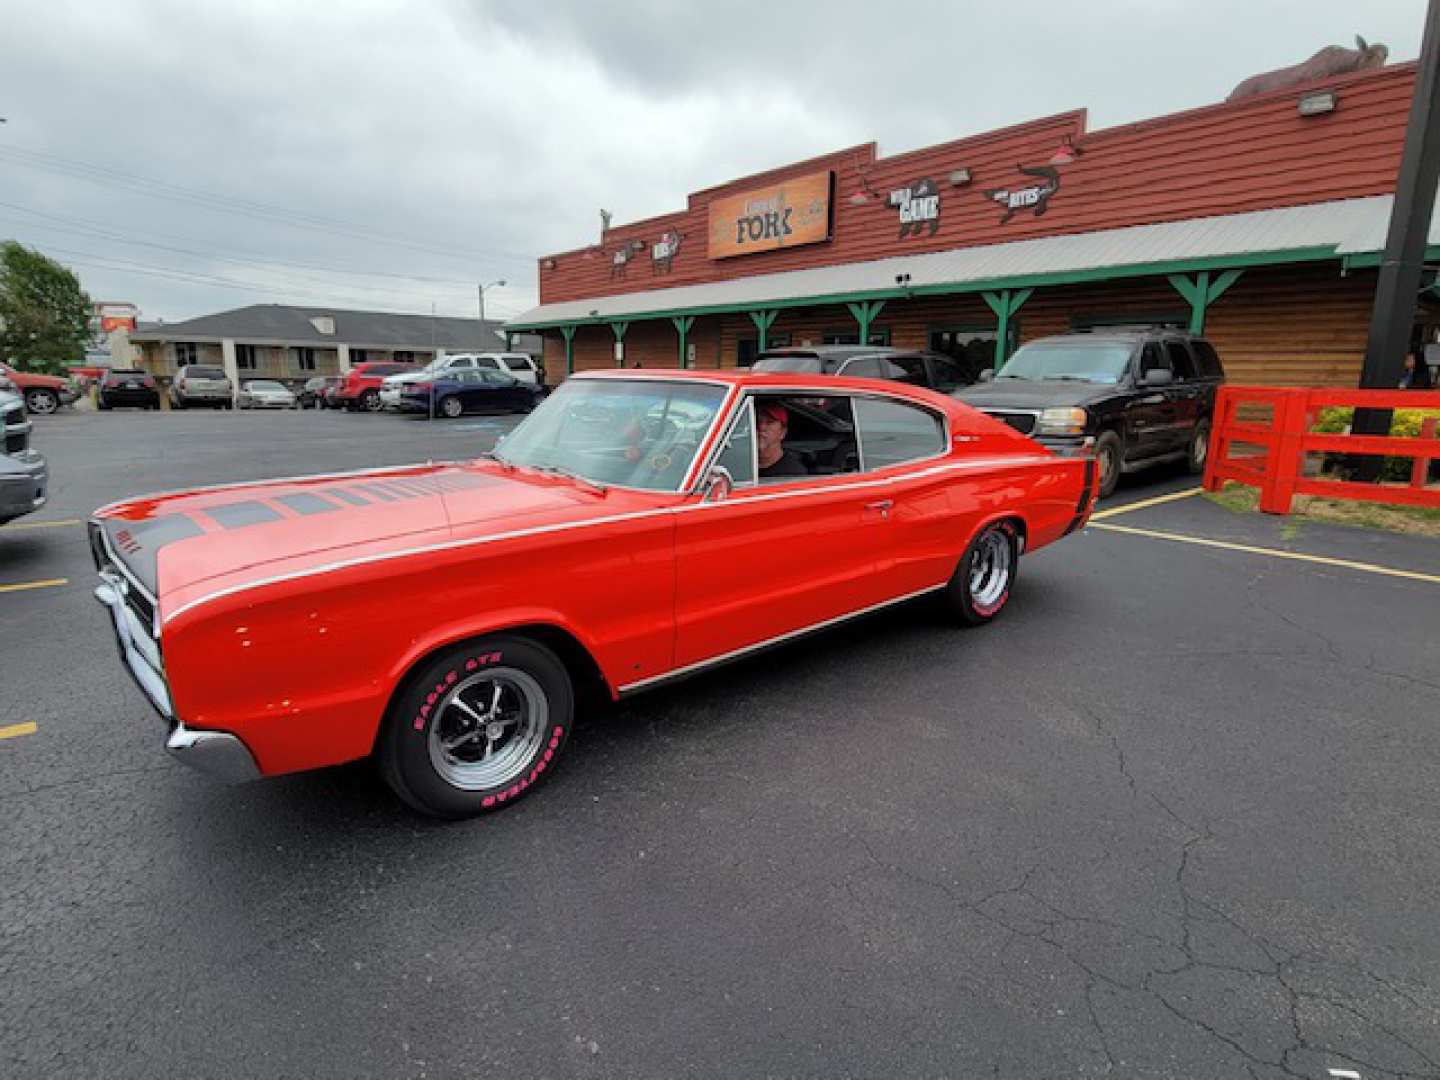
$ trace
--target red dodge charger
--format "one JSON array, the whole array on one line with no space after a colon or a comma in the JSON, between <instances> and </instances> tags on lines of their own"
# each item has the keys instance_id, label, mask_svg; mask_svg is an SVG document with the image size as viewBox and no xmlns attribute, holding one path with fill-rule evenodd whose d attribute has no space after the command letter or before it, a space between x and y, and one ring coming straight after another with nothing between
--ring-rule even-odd
<instances>
[{"instance_id":1,"label":"red dodge charger","mask_svg":"<svg viewBox=\"0 0 1440 1080\"><path fill-rule=\"evenodd\" d=\"M594 373L570 378L489 454L477 460L214 487L126 500L95 512L90 540L124 664L168 725L167 749L183 761L226 779L247 779L336 764L374 754L399 797L426 814L461 817L507 805L551 775L586 691L618 698L923 594L935 593L964 624L986 623L1004 609L1022 556L1078 529L1096 500L1093 459L1060 457L959 401L893 382L813 376L649 370Z\"/></svg>"}]
</instances>

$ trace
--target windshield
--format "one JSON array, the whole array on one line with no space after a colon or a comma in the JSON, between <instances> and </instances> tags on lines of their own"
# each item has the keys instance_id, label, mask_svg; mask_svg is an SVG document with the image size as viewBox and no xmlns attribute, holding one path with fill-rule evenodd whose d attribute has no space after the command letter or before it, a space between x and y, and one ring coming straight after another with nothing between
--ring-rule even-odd
<instances>
[{"instance_id":1,"label":"windshield","mask_svg":"<svg viewBox=\"0 0 1440 1080\"><path fill-rule=\"evenodd\" d=\"M494 456L503 463L566 472L598 484L666 491L678 490L725 396L725 387L691 382L602 379L571 379L554 392L497 447Z\"/></svg>"},{"instance_id":2,"label":"windshield","mask_svg":"<svg viewBox=\"0 0 1440 1080\"><path fill-rule=\"evenodd\" d=\"M822 367L819 357L802 355L774 355L761 357L753 364L753 370L761 372L784 373L821 373Z\"/></svg>"},{"instance_id":3,"label":"windshield","mask_svg":"<svg viewBox=\"0 0 1440 1080\"><path fill-rule=\"evenodd\" d=\"M1015 378L1031 380L1074 380L1103 383L1117 383L1126 372L1132 351L1130 344L1104 341L1084 342L1067 341L1050 343L1035 343L1021 347L997 374L996 378Z\"/></svg>"}]
</instances>

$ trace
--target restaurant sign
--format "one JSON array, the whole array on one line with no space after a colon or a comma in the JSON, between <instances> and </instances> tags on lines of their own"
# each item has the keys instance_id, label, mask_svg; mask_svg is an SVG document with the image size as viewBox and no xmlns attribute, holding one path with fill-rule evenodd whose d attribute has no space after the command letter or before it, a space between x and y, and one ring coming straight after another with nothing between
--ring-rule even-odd
<instances>
[{"instance_id":1,"label":"restaurant sign","mask_svg":"<svg viewBox=\"0 0 1440 1080\"><path fill-rule=\"evenodd\" d=\"M720 259L829 240L833 174L827 170L713 201L709 208L709 258Z\"/></svg>"}]
</instances>

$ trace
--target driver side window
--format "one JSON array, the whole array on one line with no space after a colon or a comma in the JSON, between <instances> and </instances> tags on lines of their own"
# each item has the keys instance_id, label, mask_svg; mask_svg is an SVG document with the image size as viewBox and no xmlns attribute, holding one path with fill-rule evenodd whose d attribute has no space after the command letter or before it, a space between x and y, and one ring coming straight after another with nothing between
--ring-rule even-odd
<instances>
[{"instance_id":1,"label":"driver side window","mask_svg":"<svg viewBox=\"0 0 1440 1080\"><path fill-rule=\"evenodd\" d=\"M755 480L754 415L753 400L746 400L742 413L733 426L722 450L716 459L716 464L728 470L735 485L753 485Z\"/></svg>"}]
</instances>

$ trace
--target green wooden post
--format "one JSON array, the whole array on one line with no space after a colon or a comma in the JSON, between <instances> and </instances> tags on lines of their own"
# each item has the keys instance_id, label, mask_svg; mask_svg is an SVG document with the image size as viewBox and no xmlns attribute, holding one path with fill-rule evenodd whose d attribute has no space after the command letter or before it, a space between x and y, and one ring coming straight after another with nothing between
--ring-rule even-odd
<instances>
[{"instance_id":1,"label":"green wooden post","mask_svg":"<svg viewBox=\"0 0 1440 1080\"><path fill-rule=\"evenodd\" d=\"M1212 281L1210 271L1202 271L1193 279L1181 274L1168 275L1167 280L1189 305L1191 309L1189 332L1198 335L1204 332L1207 309L1242 276L1243 270L1231 269L1221 272Z\"/></svg>"},{"instance_id":2,"label":"green wooden post","mask_svg":"<svg viewBox=\"0 0 1440 1080\"><path fill-rule=\"evenodd\" d=\"M1013 292L1009 290L982 293L982 297L997 318L997 337L995 347L995 357L994 370L998 372L1008 358L1009 352L1010 322L1012 317L1033 293L1033 289L1029 288Z\"/></svg>"},{"instance_id":3,"label":"green wooden post","mask_svg":"<svg viewBox=\"0 0 1440 1080\"><path fill-rule=\"evenodd\" d=\"M618 321L609 323L617 343L622 343L629 324L624 321ZM623 367L624 363L623 355L616 358L616 367Z\"/></svg>"},{"instance_id":4,"label":"green wooden post","mask_svg":"<svg viewBox=\"0 0 1440 1080\"><path fill-rule=\"evenodd\" d=\"M680 362L679 366L683 369L688 368L687 341L688 333L695 321L695 316L676 316L670 320L678 332L679 342L679 354Z\"/></svg>"},{"instance_id":5,"label":"green wooden post","mask_svg":"<svg viewBox=\"0 0 1440 1080\"><path fill-rule=\"evenodd\" d=\"M778 315L778 308L767 311L753 311L748 313L758 332L758 345L757 352L764 352L768 346L768 335L770 328Z\"/></svg>"},{"instance_id":6,"label":"green wooden post","mask_svg":"<svg viewBox=\"0 0 1440 1080\"><path fill-rule=\"evenodd\" d=\"M869 344L869 332L874 320L884 306L885 300L877 300L872 302L847 303L848 309L859 325L859 343L864 346Z\"/></svg>"},{"instance_id":7,"label":"green wooden post","mask_svg":"<svg viewBox=\"0 0 1440 1080\"><path fill-rule=\"evenodd\" d=\"M574 373L574 359L573 342L577 329L575 325L560 326L560 331L565 341L566 361L566 372L567 376Z\"/></svg>"}]
</instances>

